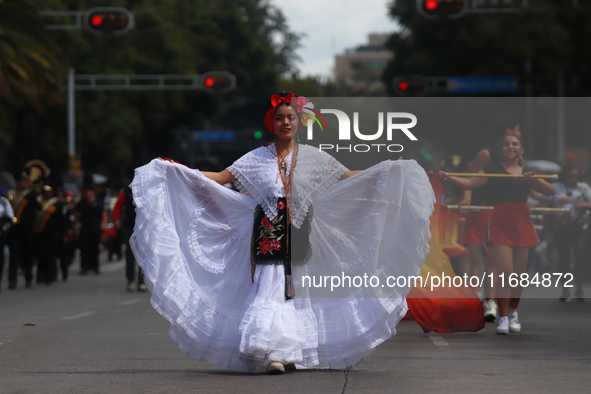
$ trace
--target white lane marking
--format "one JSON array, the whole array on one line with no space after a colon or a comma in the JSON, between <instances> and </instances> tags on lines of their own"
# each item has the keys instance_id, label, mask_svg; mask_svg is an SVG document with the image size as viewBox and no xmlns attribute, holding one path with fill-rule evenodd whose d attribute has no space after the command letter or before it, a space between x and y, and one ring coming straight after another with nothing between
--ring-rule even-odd
<instances>
[{"instance_id":1,"label":"white lane marking","mask_svg":"<svg viewBox=\"0 0 591 394\"><path fill-rule=\"evenodd\" d=\"M84 312L79 314L65 317L62 318L62 320L71 320L86 317L91 315L95 313L94 311L87 311L89 312Z\"/></svg>"},{"instance_id":2,"label":"white lane marking","mask_svg":"<svg viewBox=\"0 0 591 394\"><path fill-rule=\"evenodd\" d=\"M434 344L438 347L441 348L445 348L449 347L449 343L442 338L441 336L437 335L429 335L429 337Z\"/></svg>"},{"instance_id":3,"label":"white lane marking","mask_svg":"<svg viewBox=\"0 0 591 394\"><path fill-rule=\"evenodd\" d=\"M142 300L138 299L134 299L130 300L118 303L121 305L131 305L137 303L138 303Z\"/></svg>"}]
</instances>

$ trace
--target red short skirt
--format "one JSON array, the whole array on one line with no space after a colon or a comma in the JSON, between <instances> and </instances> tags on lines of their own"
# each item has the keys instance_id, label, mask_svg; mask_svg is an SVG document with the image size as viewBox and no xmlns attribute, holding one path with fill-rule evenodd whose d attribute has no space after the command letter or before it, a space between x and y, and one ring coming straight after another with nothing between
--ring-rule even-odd
<instances>
[{"instance_id":1,"label":"red short skirt","mask_svg":"<svg viewBox=\"0 0 591 394\"><path fill-rule=\"evenodd\" d=\"M487 244L488 228L489 221L492 214L492 210L483 210L476 213L468 213L461 238L461 243L464 245L472 245L470 244L482 245L486 252L486 253L490 253L490 248Z\"/></svg>"},{"instance_id":2,"label":"red short skirt","mask_svg":"<svg viewBox=\"0 0 591 394\"><path fill-rule=\"evenodd\" d=\"M525 203L496 203L489 223L488 240L491 243L506 245L514 247L527 247L535 245L539 242L530 215L529 206Z\"/></svg>"}]
</instances>

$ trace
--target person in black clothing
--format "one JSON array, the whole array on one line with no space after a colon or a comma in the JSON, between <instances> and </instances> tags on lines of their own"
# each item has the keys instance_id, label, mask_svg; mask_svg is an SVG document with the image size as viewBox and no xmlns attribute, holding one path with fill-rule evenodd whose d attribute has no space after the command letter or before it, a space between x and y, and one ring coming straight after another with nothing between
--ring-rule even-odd
<instances>
[{"instance_id":1,"label":"person in black clothing","mask_svg":"<svg viewBox=\"0 0 591 394\"><path fill-rule=\"evenodd\" d=\"M60 268L63 281L67 281L69 274L69 268L74 258L78 237L78 232L76 226L76 222L74 218L72 192L67 190L64 192L59 194L59 197L64 207L64 214L62 217L62 237L59 242L58 247L58 257L60 261Z\"/></svg>"},{"instance_id":2,"label":"person in black clothing","mask_svg":"<svg viewBox=\"0 0 591 394\"><path fill-rule=\"evenodd\" d=\"M89 271L93 271L99 275L99 247L102 229L106 226L107 219L107 215L104 209L103 201L97 197L95 190L91 187L85 187L82 198L74 208L75 216L79 229L79 247L81 254L81 269L80 274L85 275Z\"/></svg>"},{"instance_id":3,"label":"person in black clothing","mask_svg":"<svg viewBox=\"0 0 591 394\"><path fill-rule=\"evenodd\" d=\"M12 205L15 216L15 220L9 231L8 238L8 243L10 252L9 265L9 289L15 289L17 286L17 277L19 261L25 275L26 287L32 287L34 256L34 238L35 222L37 213L41 208L41 200L36 190L30 187L29 177L25 171L18 174L17 189L9 191L8 197Z\"/></svg>"},{"instance_id":4,"label":"person in black clothing","mask_svg":"<svg viewBox=\"0 0 591 394\"><path fill-rule=\"evenodd\" d=\"M54 196L54 191L52 187L45 185L42 188L42 209L37 218L36 225L38 265L37 276L37 283L44 283L49 285L57 280L58 269L57 268L57 261L59 244L64 232L63 222L65 213L63 205L59 198Z\"/></svg>"},{"instance_id":5,"label":"person in black clothing","mask_svg":"<svg viewBox=\"0 0 591 394\"><path fill-rule=\"evenodd\" d=\"M133 202L133 197L131 188L127 185L119 194L117 202L113 211L113 217L116 227L121 234L126 246L126 275L128 283L127 290L132 292L134 289L135 272L137 263L130 246L129 241L134 229L136 216L135 209ZM142 269L138 267L138 291L146 291L147 289L144 283L143 273Z\"/></svg>"}]
</instances>

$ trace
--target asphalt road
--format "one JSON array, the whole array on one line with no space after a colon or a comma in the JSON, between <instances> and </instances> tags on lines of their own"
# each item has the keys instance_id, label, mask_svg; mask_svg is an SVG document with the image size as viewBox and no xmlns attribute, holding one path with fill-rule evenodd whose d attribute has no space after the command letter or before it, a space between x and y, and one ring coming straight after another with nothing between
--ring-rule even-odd
<instances>
[{"instance_id":1,"label":"asphalt road","mask_svg":"<svg viewBox=\"0 0 591 394\"><path fill-rule=\"evenodd\" d=\"M521 333L500 336L494 335L495 323L490 323L480 332L445 335L425 334L414 321L402 321L398 327L399 334L377 348L375 355L352 371L294 371L278 376L242 374L192 360L179 351L167 334L168 324L149 304L150 293L127 292L123 262L103 263L100 275L78 276L74 267L70 280L49 286L37 285L30 289L7 290L5 282L0 293L0 393L225 393L229 392L252 393L475 393L518 393L591 392L591 302L561 303L554 299L525 299L519 309L523 328Z\"/></svg>"}]
</instances>

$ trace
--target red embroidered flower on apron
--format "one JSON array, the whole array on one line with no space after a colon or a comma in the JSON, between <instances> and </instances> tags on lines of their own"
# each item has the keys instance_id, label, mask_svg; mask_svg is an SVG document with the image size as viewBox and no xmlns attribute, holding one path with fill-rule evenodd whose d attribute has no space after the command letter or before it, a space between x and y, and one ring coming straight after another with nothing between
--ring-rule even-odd
<instances>
[{"instance_id":1,"label":"red embroidered flower on apron","mask_svg":"<svg viewBox=\"0 0 591 394\"><path fill-rule=\"evenodd\" d=\"M255 241L258 241L257 251L257 255L262 254L266 254L268 253L272 255L274 250L281 250L281 240L284 236L285 226L280 223L284 215L280 215L271 221L266 217L263 218L259 226L259 234Z\"/></svg>"}]
</instances>

